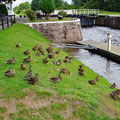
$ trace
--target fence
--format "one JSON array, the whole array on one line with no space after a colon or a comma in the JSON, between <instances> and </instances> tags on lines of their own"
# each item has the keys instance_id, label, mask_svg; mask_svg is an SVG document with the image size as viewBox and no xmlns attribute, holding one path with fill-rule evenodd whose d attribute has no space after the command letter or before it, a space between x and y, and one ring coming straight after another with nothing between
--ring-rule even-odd
<instances>
[{"instance_id":1,"label":"fence","mask_svg":"<svg viewBox=\"0 0 120 120\"><path fill-rule=\"evenodd\" d=\"M16 22L15 17L15 15L7 15L9 16L1 17L0 20L0 30L3 30Z\"/></svg>"}]
</instances>

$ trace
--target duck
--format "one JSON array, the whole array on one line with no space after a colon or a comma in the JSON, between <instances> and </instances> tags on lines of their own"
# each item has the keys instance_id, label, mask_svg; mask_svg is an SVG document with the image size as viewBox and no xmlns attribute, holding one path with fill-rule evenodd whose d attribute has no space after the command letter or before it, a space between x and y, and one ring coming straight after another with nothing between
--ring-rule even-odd
<instances>
[{"instance_id":1,"label":"duck","mask_svg":"<svg viewBox=\"0 0 120 120\"><path fill-rule=\"evenodd\" d=\"M110 97L116 100L120 100L120 98L118 94L114 92L113 91L110 95Z\"/></svg>"},{"instance_id":2,"label":"duck","mask_svg":"<svg viewBox=\"0 0 120 120\"><path fill-rule=\"evenodd\" d=\"M21 41L19 41L19 42L16 46L17 48L21 47Z\"/></svg>"},{"instance_id":3,"label":"duck","mask_svg":"<svg viewBox=\"0 0 120 120\"><path fill-rule=\"evenodd\" d=\"M98 76L94 79L97 81L101 80L100 79L100 77Z\"/></svg>"},{"instance_id":4,"label":"duck","mask_svg":"<svg viewBox=\"0 0 120 120\"><path fill-rule=\"evenodd\" d=\"M32 77L33 73L31 67L33 66L30 66L29 69L28 73L25 75L24 79L28 79L27 80Z\"/></svg>"},{"instance_id":5,"label":"duck","mask_svg":"<svg viewBox=\"0 0 120 120\"><path fill-rule=\"evenodd\" d=\"M43 49L41 45L39 48L38 46L38 51L42 51Z\"/></svg>"},{"instance_id":6,"label":"duck","mask_svg":"<svg viewBox=\"0 0 120 120\"><path fill-rule=\"evenodd\" d=\"M51 47L50 47L45 50L49 53L51 53L52 52L53 54L53 51Z\"/></svg>"},{"instance_id":7,"label":"duck","mask_svg":"<svg viewBox=\"0 0 120 120\"><path fill-rule=\"evenodd\" d=\"M79 75L80 75L84 76L85 74L85 70L81 70L79 71Z\"/></svg>"},{"instance_id":8,"label":"duck","mask_svg":"<svg viewBox=\"0 0 120 120\"><path fill-rule=\"evenodd\" d=\"M88 84L95 85L97 81L95 79L93 80L87 81L90 83Z\"/></svg>"},{"instance_id":9,"label":"duck","mask_svg":"<svg viewBox=\"0 0 120 120\"><path fill-rule=\"evenodd\" d=\"M26 82L33 85L37 85L36 84L39 80L39 74L37 73L36 72L35 77L32 77L28 79L27 80Z\"/></svg>"},{"instance_id":10,"label":"duck","mask_svg":"<svg viewBox=\"0 0 120 120\"><path fill-rule=\"evenodd\" d=\"M62 72L59 72L59 76L51 78L50 79L51 82L58 82L62 80L61 73Z\"/></svg>"},{"instance_id":11,"label":"duck","mask_svg":"<svg viewBox=\"0 0 120 120\"><path fill-rule=\"evenodd\" d=\"M21 69L24 70L26 69L26 65L24 61L23 60L23 64L21 64Z\"/></svg>"},{"instance_id":12,"label":"duck","mask_svg":"<svg viewBox=\"0 0 120 120\"><path fill-rule=\"evenodd\" d=\"M11 58L13 59L10 59L4 63L12 64L16 63L16 58L14 57Z\"/></svg>"},{"instance_id":13,"label":"duck","mask_svg":"<svg viewBox=\"0 0 120 120\"><path fill-rule=\"evenodd\" d=\"M69 63L71 63L73 61L74 57L73 56L68 58L69 59Z\"/></svg>"},{"instance_id":14,"label":"duck","mask_svg":"<svg viewBox=\"0 0 120 120\"><path fill-rule=\"evenodd\" d=\"M40 51L41 55L45 55L45 54L42 50Z\"/></svg>"},{"instance_id":15,"label":"duck","mask_svg":"<svg viewBox=\"0 0 120 120\"><path fill-rule=\"evenodd\" d=\"M65 56L65 59L69 59L69 56Z\"/></svg>"},{"instance_id":16,"label":"duck","mask_svg":"<svg viewBox=\"0 0 120 120\"><path fill-rule=\"evenodd\" d=\"M66 69L60 69L60 72L66 74L71 74L69 73L71 72Z\"/></svg>"},{"instance_id":17,"label":"duck","mask_svg":"<svg viewBox=\"0 0 120 120\"><path fill-rule=\"evenodd\" d=\"M78 71L82 70L83 69L84 71L84 67L83 64L81 65L79 65L79 67Z\"/></svg>"},{"instance_id":18,"label":"duck","mask_svg":"<svg viewBox=\"0 0 120 120\"><path fill-rule=\"evenodd\" d=\"M120 89L118 89L115 91L114 92L119 95L120 93Z\"/></svg>"},{"instance_id":19,"label":"duck","mask_svg":"<svg viewBox=\"0 0 120 120\"><path fill-rule=\"evenodd\" d=\"M68 60L70 59L66 58L65 59L63 62L66 63L70 61Z\"/></svg>"},{"instance_id":20,"label":"duck","mask_svg":"<svg viewBox=\"0 0 120 120\"><path fill-rule=\"evenodd\" d=\"M32 48L33 51L37 51L38 49L38 44Z\"/></svg>"},{"instance_id":21,"label":"duck","mask_svg":"<svg viewBox=\"0 0 120 120\"><path fill-rule=\"evenodd\" d=\"M28 48L27 51L23 52L25 56L26 55L29 55L31 52Z\"/></svg>"},{"instance_id":22,"label":"duck","mask_svg":"<svg viewBox=\"0 0 120 120\"><path fill-rule=\"evenodd\" d=\"M54 54L50 53L52 54L50 54L47 56L51 59L54 58Z\"/></svg>"},{"instance_id":23,"label":"duck","mask_svg":"<svg viewBox=\"0 0 120 120\"><path fill-rule=\"evenodd\" d=\"M114 89L116 87L116 83L115 82L109 87L112 89Z\"/></svg>"},{"instance_id":24,"label":"duck","mask_svg":"<svg viewBox=\"0 0 120 120\"><path fill-rule=\"evenodd\" d=\"M9 77L10 77L14 76L16 72L15 71L14 69L10 68L9 70L5 72L5 75Z\"/></svg>"},{"instance_id":25,"label":"duck","mask_svg":"<svg viewBox=\"0 0 120 120\"><path fill-rule=\"evenodd\" d=\"M59 62L53 62L54 65L60 66L61 64L61 60L57 61Z\"/></svg>"},{"instance_id":26,"label":"duck","mask_svg":"<svg viewBox=\"0 0 120 120\"><path fill-rule=\"evenodd\" d=\"M31 57L29 55L27 59L26 57L24 60L24 62L26 62L28 63L32 61Z\"/></svg>"},{"instance_id":27,"label":"duck","mask_svg":"<svg viewBox=\"0 0 120 120\"><path fill-rule=\"evenodd\" d=\"M55 52L56 54L60 54L60 49Z\"/></svg>"},{"instance_id":28,"label":"duck","mask_svg":"<svg viewBox=\"0 0 120 120\"><path fill-rule=\"evenodd\" d=\"M37 55L35 56L40 56L41 54L41 52L39 52L35 54Z\"/></svg>"},{"instance_id":29,"label":"duck","mask_svg":"<svg viewBox=\"0 0 120 120\"><path fill-rule=\"evenodd\" d=\"M47 58L47 56L44 60L43 58L43 63L48 63L49 61Z\"/></svg>"}]
</instances>

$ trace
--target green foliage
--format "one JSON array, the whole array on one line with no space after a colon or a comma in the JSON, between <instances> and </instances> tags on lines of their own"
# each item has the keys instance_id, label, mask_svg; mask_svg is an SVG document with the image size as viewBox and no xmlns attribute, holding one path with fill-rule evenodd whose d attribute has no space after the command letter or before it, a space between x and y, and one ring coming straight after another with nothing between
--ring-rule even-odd
<instances>
[{"instance_id":1,"label":"green foliage","mask_svg":"<svg viewBox=\"0 0 120 120\"><path fill-rule=\"evenodd\" d=\"M8 12L5 4L0 4L0 14L2 14L6 16L8 15Z\"/></svg>"},{"instance_id":2,"label":"green foliage","mask_svg":"<svg viewBox=\"0 0 120 120\"><path fill-rule=\"evenodd\" d=\"M40 10L40 0L32 0L31 5L31 9L35 11L38 10Z\"/></svg>"},{"instance_id":3,"label":"green foliage","mask_svg":"<svg viewBox=\"0 0 120 120\"><path fill-rule=\"evenodd\" d=\"M35 12L32 10L26 10L26 14L27 16L30 21L35 21L36 17Z\"/></svg>"},{"instance_id":4,"label":"green foliage","mask_svg":"<svg viewBox=\"0 0 120 120\"><path fill-rule=\"evenodd\" d=\"M54 11L55 9L55 7L54 0L40 0L40 8L43 12L44 13L47 15L48 15Z\"/></svg>"},{"instance_id":5,"label":"green foliage","mask_svg":"<svg viewBox=\"0 0 120 120\"><path fill-rule=\"evenodd\" d=\"M62 0L54 0L55 4L56 9L57 8L63 5L64 3L64 1Z\"/></svg>"},{"instance_id":6,"label":"green foliage","mask_svg":"<svg viewBox=\"0 0 120 120\"><path fill-rule=\"evenodd\" d=\"M31 6L29 2L25 2L23 3L22 3L18 6L17 6L13 9L16 14L20 14L18 13L23 12L27 10L31 10Z\"/></svg>"},{"instance_id":7,"label":"green foliage","mask_svg":"<svg viewBox=\"0 0 120 120\"><path fill-rule=\"evenodd\" d=\"M61 16L65 17L67 16L67 12L66 12L62 10L60 11L59 11L58 15L63 15Z\"/></svg>"},{"instance_id":8,"label":"green foliage","mask_svg":"<svg viewBox=\"0 0 120 120\"><path fill-rule=\"evenodd\" d=\"M7 110L8 109L4 107L0 107L0 114L4 114Z\"/></svg>"}]
</instances>

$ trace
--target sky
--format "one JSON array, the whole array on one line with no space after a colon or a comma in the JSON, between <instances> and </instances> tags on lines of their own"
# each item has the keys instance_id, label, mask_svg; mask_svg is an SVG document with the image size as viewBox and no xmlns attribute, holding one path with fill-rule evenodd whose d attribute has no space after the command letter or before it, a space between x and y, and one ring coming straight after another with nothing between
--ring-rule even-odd
<instances>
[{"instance_id":1,"label":"sky","mask_svg":"<svg viewBox=\"0 0 120 120\"><path fill-rule=\"evenodd\" d=\"M17 6L21 3L26 2L26 1L31 2L33 0L15 0L17 1L13 2L13 7ZM66 1L70 4L71 4L71 0L63 0Z\"/></svg>"}]
</instances>

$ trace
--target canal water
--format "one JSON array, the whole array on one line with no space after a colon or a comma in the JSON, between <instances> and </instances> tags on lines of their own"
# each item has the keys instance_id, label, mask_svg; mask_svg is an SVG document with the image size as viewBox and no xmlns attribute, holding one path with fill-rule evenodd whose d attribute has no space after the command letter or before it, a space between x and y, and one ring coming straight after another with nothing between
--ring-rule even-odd
<instances>
[{"instance_id":1,"label":"canal water","mask_svg":"<svg viewBox=\"0 0 120 120\"><path fill-rule=\"evenodd\" d=\"M81 61L81 62L87 66L95 72L107 79L110 83L114 83L114 82L116 83L118 88L120 88L120 64L114 62L109 60L104 57L102 57L96 54L90 53L89 51L81 49L69 49L69 51L67 51L77 59ZM107 42L107 35L109 32L112 36L112 44L119 46L120 46L120 30L116 29L112 29L107 27L100 27L96 26L94 27L86 28L82 28L83 39L84 41L87 40L93 40L101 42Z\"/></svg>"}]
</instances>

